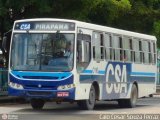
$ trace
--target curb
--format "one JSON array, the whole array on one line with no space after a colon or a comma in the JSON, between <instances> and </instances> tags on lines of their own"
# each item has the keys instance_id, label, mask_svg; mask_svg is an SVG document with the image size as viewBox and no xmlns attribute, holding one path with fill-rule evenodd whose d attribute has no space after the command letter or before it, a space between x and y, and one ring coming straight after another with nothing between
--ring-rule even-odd
<instances>
[{"instance_id":1,"label":"curb","mask_svg":"<svg viewBox=\"0 0 160 120\"><path fill-rule=\"evenodd\" d=\"M26 103L26 100L23 98L12 96L0 96L0 104L3 103Z\"/></svg>"}]
</instances>

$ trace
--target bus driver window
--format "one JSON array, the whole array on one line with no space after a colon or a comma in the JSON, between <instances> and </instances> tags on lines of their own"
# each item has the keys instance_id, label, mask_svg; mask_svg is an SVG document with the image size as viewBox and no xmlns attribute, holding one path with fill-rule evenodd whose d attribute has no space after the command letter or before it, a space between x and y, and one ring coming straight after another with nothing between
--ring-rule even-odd
<instances>
[{"instance_id":1,"label":"bus driver window","mask_svg":"<svg viewBox=\"0 0 160 120\"><path fill-rule=\"evenodd\" d=\"M82 41L79 41L78 39L77 44L77 71L80 72L84 70L83 64L82 61Z\"/></svg>"},{"instance_id":2,"label":"bus driver window","mask_svg":"<svg viewBox=\"0 0 160 120\"><path fill-rule=\"evenodd\" d=\"M90 60L91 56L90 58L91 51L90 53L90 42L82 40L78 40L77 43L77 70L78 72L82 72L89 64Z\"/></svg>"}]
</instances>

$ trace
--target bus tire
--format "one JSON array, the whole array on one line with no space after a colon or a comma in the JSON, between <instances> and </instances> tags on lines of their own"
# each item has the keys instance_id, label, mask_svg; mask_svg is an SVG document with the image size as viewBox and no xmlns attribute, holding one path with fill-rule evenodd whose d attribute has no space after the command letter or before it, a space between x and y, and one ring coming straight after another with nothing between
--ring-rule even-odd
<instances>
[{"instance_id":1,"label":"bus tire","mask_svg":"<svg viewBox=\"0 0 160 120\"><path fill-rule=\"evenodd\" d=\"M33 109L38 110L42 109L45 103L45 101L41 99L31 99L31 105Z\"/></svg>"},{"instance_id":2,"label":"bus tire","mask_svg":"<svg viewBox=\"0 0 160 120\"><path fill-rule=\"evenodd\" d=\"M132 108L136 107L136 102L138 98L138 90L135 84L133 84L131 91L131 95L129 99L119 99L118 101L118 105L121 107Z\"/></svg>"},{"instance_id":3,"label":"bus tire","mask_svg":"<svg viewBox=\"0 0 160 120\"><path fill-rule=\"evenodd\" d=\"M85 100L83 100L77 101L78 107L79 105L80 109L87 110L93 110L95 105L96 99L96 98L95 88L92 84L89 95L89 99Z\"/></svg>"},{"instance_id":4,"label":"bus tire","mask_svg":"<svg viewBox=\"0 0 160 120\"><path fill-rule=\"evenodd\" d=\"M153 94L150 94L149 97L153 97Z\"/></svg>"}]
</instances>

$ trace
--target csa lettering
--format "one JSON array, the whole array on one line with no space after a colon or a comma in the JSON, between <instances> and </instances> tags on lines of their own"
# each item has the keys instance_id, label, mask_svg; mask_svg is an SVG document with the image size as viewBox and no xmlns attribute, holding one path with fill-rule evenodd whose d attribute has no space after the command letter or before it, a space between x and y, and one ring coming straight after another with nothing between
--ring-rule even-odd
<instances>
[{"instance_id":1,"label":"csa lettering","mask_svg":"<svg viewBox=\"0 0 160 120\"><path fill-rule=\"evenodd\" d=\"M124 65L123 64L122 69L118 63L115 67L115 69L112 64L109 64L107 69L106 76L106 80L107 84L106 85L106 89L107 93L111 93L113 91L115 93L122 93L122 92L126 93L127 91L127 85L126 81L127 83L127 78L126 65ZM114 83L112 82L111 81L109 76L114 76L115 81Z\"/></svg>"}]
</instances>

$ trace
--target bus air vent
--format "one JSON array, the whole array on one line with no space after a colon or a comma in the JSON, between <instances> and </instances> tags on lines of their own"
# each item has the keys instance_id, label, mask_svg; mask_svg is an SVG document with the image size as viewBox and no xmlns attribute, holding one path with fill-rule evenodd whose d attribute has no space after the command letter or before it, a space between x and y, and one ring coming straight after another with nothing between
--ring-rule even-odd
<instances>
[{"instance_id":1,"label":"bus air vent","mask_svg":"<svg viewBox=\"0 0 160 120\"><path fill-rule=\"evenodd\" d=\"M53 93L46 91L48 92L44 91L43 92L41 91L28 91L28 94L31 95L38 96L36 95L44 96L47 95L45 96L50 95Z\"/></svg>"},{"instance_id":2,"label":"bus air vent","mask_svg":"<svg viewBox=\"0 0 160 120\"><path fill-rule=\"evenodd\" d=\"M23 78L30 79L59 79L59 77L51 76L23 76Z\"/></svg>"}]
</instances>

